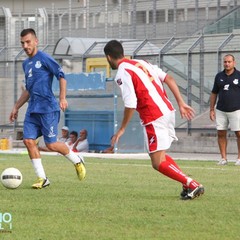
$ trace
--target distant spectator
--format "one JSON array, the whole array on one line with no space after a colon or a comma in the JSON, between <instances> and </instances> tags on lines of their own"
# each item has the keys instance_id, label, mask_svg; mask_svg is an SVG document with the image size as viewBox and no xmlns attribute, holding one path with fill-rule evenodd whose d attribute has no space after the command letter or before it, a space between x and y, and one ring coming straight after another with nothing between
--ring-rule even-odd
<instances>
[{"instance_id":1,"label":"distant spectator","mask_svg":"<svg viewBox=\"0 0 240 240\"><path fill-rule=\"evenodd\" d=\"M59 137L57 141L59 142L68 143L66 142L70 141L69 136L69 128L67 126L63 126L61 130L62 132L61 136ZM46 143L44 143L42 138L39 138L37 142L39 151L49 152L53 152L44 144Z\"/></svg>"},{"instance_id":2,"label":"distant spectator","mask_svg":"<svg viewBox=\"0 0 240 240\"><path fill-rule=\"evenodd\" d=\"M227 152L227 144L228 140L227 138L227 134L229 127L234 132L236 137L237 147L236 151L238 156L236 160L235 165L240 166L240 71L236 69L236 61L234 55L228 54L223 57L223 64L224 70L216 74L212 90L210 97L210 119L216 123L218 144L221 157L217 165L228 165Z\"/></svg>"},{"instance_id":3,"label":"distant spectator","mask_svg":"<svg viewBox=\"0 0 240 240\"><path fill-rule=\"evenodd\" d=\"M76 131L72 131L71 133L70 131L69 139L70 140L66 142L66 145L70 148L68 149L72 149L74 145L75 141L76 142L78 138L78 133Z\"/></svg>"},{"instance_id":4,"label":"distant spectator","mask_svg":"<svg viewBox=\"0 0 240 240\"><path fill-rule=\"evenodd\" d=\"M72 150L76 152L88 152L89 150L89 144L87 138L88 133L86 129L82 129L81 131L80 129L79 137L76 142L75 142L73 147Z\"/></svg>"},{"instance_id":5,"label":"distant spectator","mask_svg":"<svg viewBox=\"0 0 240 240\"><path fill-rule=\"evenodd\" d=\"M60 136L58 139L58 141L61 142L66 142L70 140L69 137L69 128L67 126L63 126L61 130L62 132L61 138Z\"/></svg>"}]
</instances>

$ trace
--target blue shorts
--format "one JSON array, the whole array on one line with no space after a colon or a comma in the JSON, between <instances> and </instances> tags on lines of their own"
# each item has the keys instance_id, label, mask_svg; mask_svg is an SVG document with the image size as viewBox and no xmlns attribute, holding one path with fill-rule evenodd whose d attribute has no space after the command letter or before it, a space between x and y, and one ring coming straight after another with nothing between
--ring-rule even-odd
<instances>
[{"instance_id":1,"label":"blue shorts","mask_svg":"<svg viewBox=\"0 0 240 240\"><path fill-rule=\"evenodd\" d=\"M36 139L41 136L43 136L45 143L52 143L57 142L58 130L58 125L60 117L60 111L57 111L53 112L40 114L42 113L32 113L30 114L26 113L23 130L23 139Z\"/></svg>"}]
</instances>

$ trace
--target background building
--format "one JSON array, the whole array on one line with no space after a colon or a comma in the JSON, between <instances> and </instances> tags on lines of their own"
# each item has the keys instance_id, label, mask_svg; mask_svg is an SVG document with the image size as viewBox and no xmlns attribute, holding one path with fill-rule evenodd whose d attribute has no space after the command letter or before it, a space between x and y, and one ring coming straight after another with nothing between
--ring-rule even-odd
<instances>
[{"instance_id":1,"label":"background building","mask_svg":"<svg viewBox=\"0 0 240 240\"><path fill-rule=\"evenodd\" d=\"M104 59L103 48L106 42L110 39L116 38L124 41L126 52L129 57L138 58L144 58L161 67L175 77L185 100L195 108L198 116L194 122L185 122L177 114L177 127L185 129L189 136L194 129L198 129L211 131L214 127L205 112L209 104L209 98L215 74L222 69L222 58L224 53L232 53L239 59L240 40L239 25L239 0L207 0L203 1L195 0L172 1L158 0L149 1L145 0L92 1L88 0L42 1L29 0L7 1L2 0L0 8L0 69L1 73L0 82L0 102L0 123L3 137L7 130L14 131L14 135L21 130L24 113L24 108L20 113L18 121L14 126L8 124L8 116L14 103L21 93L24 78L21 65L25 56L19 42L19 34L23 28L32 27L36 30L40 44L39 48L54 56L63 66L66 73L77 73L89 71L104 72L104 86L90 90L84 85L80 88L68 90L68 94L70 106L69 111L61 119L61 125L68 124L77 130L87 125L90 138L90 144L94 147L107 145L111 135L121 119L123 106L118 91L111 80L115 72L109 72ZM129 127L128 133L124 136L123 141L125 145L119 143L119 151L140 151L144 150L143 138L137 114ZM132 146L131 142L135 141L136 137L140 140ZM104 121L105 125L101 125Z\"/></svg>"},{"instance_id":2,"label":"background building","mask_svg":"<svg viewBox=\"0 0 240 240\"><path fill-rule=\"evenodd\" d=\"M5 46L17 45L17 39L20 29L30 26L35 27L41 34L41 44L53 44L61 37L84 37L119 38L142 39L162 38L176 36L188 36L202 30L203 27L214 22L238 6L239 1L235 0L206 0L202 1L198 0L174 0L170 1L164 0L98 0L94 1L86 0L64 0L52 1L44 0L40 2L36 0L25 0L11 1L1 0L0 20L2 35L1 44Z\"/></svg>"}]
</instances>

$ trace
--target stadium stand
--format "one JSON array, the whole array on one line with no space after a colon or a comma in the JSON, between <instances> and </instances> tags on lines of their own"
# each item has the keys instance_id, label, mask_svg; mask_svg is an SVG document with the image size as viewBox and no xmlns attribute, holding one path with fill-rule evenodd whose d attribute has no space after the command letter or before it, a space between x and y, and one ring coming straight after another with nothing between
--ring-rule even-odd
<instances>
[{"instance_id":1,"label":"stadium stand","mask_svg":"<svg viewBox=\"0 0 240 240\"><path fill-rule=\"evenodd\" d=\"M36 28L40 44L39 48L54 56L63 66L66 73L76 73L85 72L90 69L96 71L106 71L106 67L94 66L88 69L88 59L99 58L103 57L103 47L108 39L117 38L127 43L126 50L130 57L145 58L151 62L160 66L175 77L185 98L197 111L197 120L190 123L183 122L177 114L177 128L182 132L192 133L196 129L200 131L206 129L214 134L214 128L208 120L207 108L214 75L222 68L221 60L224 53L232 53L239 59L240 38L239 25L239 1L228 0L216 1L207 0L201 1L195 0L173 1L161 0L148 1L144 0L138 1L70 1L67 5L61 1L54 5L50 1L44 0L40 3L27 1L6 1L2 0L0 8L0 69L2 73L0 80L1 99L0 114L0 137L4 136L14 130L15 137L21 128L25 109L21 110L18 121L12 126L8 125L8 114L24 85L21 64L25 57L20 47L18 37L23 27L31 27ZM113 84L112 79L114 72L105 75L107 76L105 89L99 90L72 91L68 93L70 105L70 111L106 111L105 107L115 114L113 127L120 120L122 107L120 98L115 99L118 93ZM130 127L132 129L124 139L126 146L120 145L118 150L123 151L135 151L144 150L141 132L138 131L139 125L137 116L135 116ZM139 141L137 145L131 146L132 137L137 134ZM63 126L66 120L64 113L61 118ZM83 50L78 52L81 45Z\"/></svg>"}]
</instances>

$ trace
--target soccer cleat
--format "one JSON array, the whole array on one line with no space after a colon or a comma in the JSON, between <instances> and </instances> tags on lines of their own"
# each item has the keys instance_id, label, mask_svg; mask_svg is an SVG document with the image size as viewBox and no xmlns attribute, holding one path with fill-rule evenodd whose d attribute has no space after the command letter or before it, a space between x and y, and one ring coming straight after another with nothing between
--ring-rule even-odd
<instances>
[{"instance_id":1,"label":"soccer cleat","mask_svg":"<svg viewBox=\"0 0 240 240\"><path fill-rule=\"evenodd\" d=\"M37 182L32 185L32 188L37 189L41 189L46 187L50 185L50 182L48 178L44 179L45 178L40 178L40 176L37 180Z\"/></svg>"},{"instance_id":2,"label":"soccer cleat","mask_svg":"<svg viewBox=\"0 0 240 240\"><path fill-rule=\"evenodd\" d=\"M183 186L182 191L180 194L180 196L181 198L186 196L189 192L189 188L187 188Z\"/></svg>"},{"instance_id":3,"label":"soccer cleat","mask_svg":"<svg viewBox=\"0 0 240 240\"><path fill-rule=\"evenodd\" d=\"M199 185L199 186L192 190L189 190L189 191L186 195L181 197L182 200L191 200L195 198L200 196L200 195L204 194L204 187L201 185Z\"/></svg>"},{"instance_id":4,"label":"soccer cleat","mask_svg":"<svg viewBox=\"0 0 240 240\"><path fill-rule=\"evenodd\" d=\"M236 166L240 166L240 159L237 159L235 163Z\"/></svg>"},{"instance_id":5,"label":"soccer cleat","mask_svg":"<svg viewBox=\"0 0 240 240\"><path fill-rule=\"evenodd\" d=\"M223 159L222 159L216 164L219 165L227 165L228 164L227 160Z\"/></svg>"},{"instance_id":6,"label":"soccer cleat","mask_svg":"<svg viewBox=\"0 0 240 240\"><path fill-rule=\"evenodd\" d=\"M83 157L79 155L77 155L80 161L80 162L84 164L85 162Z\"/></svg>"},{"instance_id":7,"label":"soccer cleat","mask_svg":"<svg viewBox=\"0 0 240 240\"><path fill-rule=\"evenodd\" d=\"M81 181L85 178L86 174L86 169L83 162L82 161L80 162L75 164L75 168L79 179Z\"/></svg>"}]
</instances>

